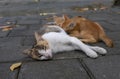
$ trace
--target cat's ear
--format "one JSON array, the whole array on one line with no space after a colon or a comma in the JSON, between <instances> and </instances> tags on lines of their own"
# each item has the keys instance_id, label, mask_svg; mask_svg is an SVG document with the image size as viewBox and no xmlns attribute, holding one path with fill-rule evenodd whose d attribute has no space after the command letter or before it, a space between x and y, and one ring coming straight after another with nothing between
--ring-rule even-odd
<instances>
[{"instance_id":1,"label":"cat's ear","mask_svg":"<svg viewBox=\"0 0 120 79\"><path fill-rule=\"evenodd\" d=\"M63 16L64 20L69 20L70 19L65 13Z\"/></svg>"},{"instance_id":2,"label":"cat's ear","mask_svg":"<svg viewBox=\"0 0 120 79\"><path fill-rule=\"evenodd\" d=\"M40 38L41 40L41 35L37 32L35 32L35 37L37 44L39 40Z\"/></svg>"}]
</instances>

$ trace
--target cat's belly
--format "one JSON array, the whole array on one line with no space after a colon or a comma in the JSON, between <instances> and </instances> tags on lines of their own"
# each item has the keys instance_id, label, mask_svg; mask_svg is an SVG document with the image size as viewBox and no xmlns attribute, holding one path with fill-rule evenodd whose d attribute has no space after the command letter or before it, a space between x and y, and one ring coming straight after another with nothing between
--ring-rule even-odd
<instances>
[{"instance_id":1,"label":"cat's belly","mask_svg":"<svg viewBox=\"0 0 120 79\"><path fill-rule=\"evenodd\" d=\"M75 49L72 45L72 43L70 41L70 36L66 35L67 34L55 33L46 33L48 34L44 34L42 37L47 40L50 46L50 47L54 53L65 51L70 51Z\"/></svg>"},{"instance_id":2,"label":"cat's belly","mask_svg":"<svg viewBox=\"0 0 120 79\"><path fill-rule=\"evenodd\" d=\"M52 32L48 33L47 33L42 36L42 37L48 41L49 42L53 44L56 43L54 44L61 43L68 43L70 40L70 36L67 35L63 33L59 33Z\"/></svg>"},{"instance_id":3,"label":"cat's belly","mask_svg":"<svg viewBox=\"0 0 120 79\"><path fill-rule=\"evenodd\" d=\"M71 45L67 45L63 44L65 45L59 44L55 45L57 44L53 45L51 45L51 48L53 52L54 53L66 51L69 51L74 50L74 46L73 48Z\"/></svg>"}]
</instances>

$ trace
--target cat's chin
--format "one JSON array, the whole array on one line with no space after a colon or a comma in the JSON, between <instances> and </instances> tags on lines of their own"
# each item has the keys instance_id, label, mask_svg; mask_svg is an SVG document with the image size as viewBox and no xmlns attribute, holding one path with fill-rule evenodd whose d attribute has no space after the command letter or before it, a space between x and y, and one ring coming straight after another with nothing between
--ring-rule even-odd
<instances>
[{"instance_id":1,"label":"cat's chin","mask_svg":"<svg viewBox=\"0 0 120 79\"><path fill-rule=\"evenodd\" d=\"M52 58L52 50L50 49L46 49L48 50L38 50L38 53L42 56L49 57L47 58Z\"/></svg>"}]
</instances>

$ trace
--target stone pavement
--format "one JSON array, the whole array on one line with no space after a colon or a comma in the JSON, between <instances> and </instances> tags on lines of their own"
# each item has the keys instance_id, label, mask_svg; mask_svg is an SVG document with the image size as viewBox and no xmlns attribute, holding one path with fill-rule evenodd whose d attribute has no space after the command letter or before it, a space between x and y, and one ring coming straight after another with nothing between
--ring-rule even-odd
<instances>
[{"instance_id":1,"label":"stone pavement","mask_svg":"<svg viewBox=\"0 0 120 79\"><path fill-rule=\"evenodd\" d=\"M115 7L104 10L92 11L93 10L82 12L76 11L70 8L75 7L76 7L84 5L87 5L87 3L91 3L86 0L85 0L86 2L78 0L73 0L75 1L69 0L65 0L67 1L61 0L50 0L52 1L46 0L0 0L0 27L4 25L8 25L9 23L16 24L16 28L15 26L12 30L4 31L3 32L1 28L0 30L0 79L120 79L120 62L119 64L120 58L120 41L119 43L120 38L119 33L120 35L120 27L119 29L120 23L120 9L119 7ZM115 46L114 48L109 48L107 47L101 42L92 45L97 45L106 48L108 52L106 56L100 56L96 59L92 59L87 57L82 51L76 51L64 52L60 54L55 55L53 59L54 60L44 61L37 61L30 58L22 54L22 52L24 49L32 47L35 41L33 34L34 34L34 31L38 30L45 23L52 20L50 19L52 15L52 14L56 13L56 15L68 14L69 16L73 16L80 15L92 20L98 22L102 25L106 32L109 37L113 39ZM12 64L17 62L22 62L22 66L12 72L9 68ZM49 13L47 12L51 13L44 16L40 16L40 13ZM109 6L112 4L107 0L110 4L105 6ZM104 1L106 0L102 0L100 1ZM105 3L107 2L102 2Z\"/></svg>"}]
</instances>

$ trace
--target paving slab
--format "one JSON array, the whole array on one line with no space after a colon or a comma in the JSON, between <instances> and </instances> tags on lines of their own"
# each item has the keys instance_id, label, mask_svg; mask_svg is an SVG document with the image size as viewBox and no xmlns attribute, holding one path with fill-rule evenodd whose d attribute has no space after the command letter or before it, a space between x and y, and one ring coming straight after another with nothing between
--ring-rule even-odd
<instances>
[{"instance_id":1,"label":"paving slab","mask_svg":"<svg viewBox=\"0 0 120 79\"><path fill-rule=\"evenodd\" d=\"M41 24L29 24L31 25L27 24L25 24L21 25L23 24L18 24L17 27L16 27L12 30L11 31L8 36L9 37L22 37L29 36L33 36L35 31L39 30L42 26ZM42 23L42 20L41 21Z\"/></svg>"},{"instance_id":2,"label":"paving slab","mask_svg":"<svg viewBox=\"0 0 120 79\"><path fill-rule=\"evenodd\" d=\"M115 13L118 13L120 11L120 7L114 7L116 8L111 8L111 11Z\"/></svg>"},{"instance_id":3,"label":"paving slab","mask_svg":"<svg viewBox=\"0 0 120 79\"><path fill-rule=\"evenodd\" d=\"M120 79L120 64L118 63L120 60L120 55L114 55L112 56L108 56L100 57L96 59L91 59L89 58L83 59L83 61L87 67L91 72L95 78L96 79Z\"/></svg>"},{"instance_id":4,"label":"paving slab","mask_svg":"<svg viewBox=\"0 0 120 79\"><path fill-rule=\"evenodd\" d=\"M0 31L0 37L6 37L9 33L11 31Z\"/></svg>"},{"instance_id":5,"label":"paving slab","mask_svg":"<svg viewBox=\"0 0 120 79\"><path fill-rule=\"evenodd\" d=\"M0 12L1 13L3 14L0 14L0 16L15 16L20 15L18 16L27 15L31 15L38 14L38 7L37 9L38 6L36 2L33 2L34 0L31 2L22 1L20 2L12 2L12 1L4 3L0 3L1 4L0 8L1 9Z\"/></svg>"},{"instance_id":6,"label":"paving slab","mask_svg":"<svg viewBox=\"0 0 120 79\"><path fill-rule=\"evenodd\" d=\"M0 47L9 47L22 46L21 43L23 41L24 37L3 37L5 38L0 38Z\"/></svg>"},{"instance_id":7,"label":"paving slab","mask_svg":"<svg viewBox=\"0 0 120 79\"><path fill-rule=\"evenodd\" d=\"M22 44L21 42L22 46L31 46L35 45L35 43L36 41L34 36L28 36L30 37L25 37L22 42Z\"/></svg>"},{"instance_id":8,"label":"paving slab","mask_svg":"<svg viewBox=\"0 0 120 79\"><path fill-rule=\"evenodd\" d=\"M0 20L0 27L2 27L4 25L9 25L16 24L17 20L17 17L2 17L1 15Z\"/></svg>"},{"instance_id":9,"label":"paving slab","mask_svg":"<svg viewBox=\"0 0 120 79\"><path fill-rule=\"evenodd\" d=\"M108 22L113 24L114 25L120 25L120 22L118 20L112 19L113 20L108 20ZM120 17L120 16L116 16L119 17ZM120 20L120 19L119 18L119 20Z\"/></svg>"},{"instance_id":10,"label":"paving slab","mask_svg":"<svg viewBox=\"0 0 120 79\"><path fill-rule=\"evenodd\" d=\"M8 36L11 37L18 37L16 36L21 37L34 35L34 30L27 30L23 29L25 30L12 30L9 34Z\"/></svg>"},{"instance_id":11,"label":"paving slab","mask_svg":"<svg viewBox=\"0 0 120 79\"><path fill-rule=\"evenodd\" d=\"M40 21L38 20L21 20L16 23L18 24L23 24L21 25L30 24L40 24Z\"/></svg>"},{"instance_id":12,"label":"paving slab","mask_svg":"<svg viewBox=\"0 0 120 79\"><path fill-rule=\"evenodd\" d=\"M0 78L3 79L17 79L18 69L17 69L13 71L14 72L10 71L10 67L12 63L0 63Z\"/></svg>"},{"instance_id":13,"label":"paving slab","mask_svg":"<svg viewBox=\"0 0 120 79\"><path fill-rule=\"evenodd\" d=\"M78 50L74 51L62 52L55 54L53 58L54 60L59 59L69 59L80 58L87 57L85 53L81 51L76 51Z\"/></svg>"},{"instance_id":14,"label":"paving slab","mask_svg":"<svg viewBox=\"0 0 120 79\"><path fill-rule=\"evenodd\" d=\"M66 0L56 0L58 1L54 0L51 1L47 0L32 0L28 1L28 0L25 1L21 0L23 1L18 0L18 1L13 0L9 1L8 0L6 1L1 1L0 5L1 4L0 8L1 10L0 9L1 16L15 16L16 14L16 16L20 15L18 16L23 15L40 15L38 14L42 12L45 13L68 13L72 12L71 7L78 6L82 7L85 6L97 4L101 4L105 5L109 7L112 5L112 0L101 0L103 1L95 0L97 1L91 0L76 0L74 1L70 0L64 1Z\"/></svg>"},{"instance_id":15,"label":"paving slab","mask_svg":"<svg viewBox=\"0 0 120 79\"><path fill-rule=\"evenodd\" d=\"M86 72L81 65L78 60L74 59L72 60L62 60L48 61L44 61L32 62L24 63L21 68L19 75L19 78L17 79L89 79L89 77Z\"/></svg>"},{"instance_id":16,"label":"paving slab","mask_svg":"<svg viewBox=\"0 0 120 79\"><path fill-rule=\"evenodd\" d=\"M20 46L10 47L11 46L7 47L0 48L0 62L9 62L18 61L29 60L26 58L27 56L23 54L23 50L28 49L26 48L30 48L30 46L28 47L18 47Z\"/></svg>"},{"instance_id":17,"label":"paving slab","mask_svg":"<svg viewBox=\"0 0 120 79\"><path fill-rule=\"evenodd\" d=\"M47 22L45 24L41 23L42 24L36 24L38 25L34 24L28 25L26 26L30 29L28 30L35 30L36 31L43 27L43 24L44 26ZM43 22L43 20L40 21Z\"/></svg>"},{"instance_id":18,"label":"paving slab","mask_svg":"<svg viewBox=\"0 0 120 79\"><path fill-rule=\"evenodd\" d=\"M120 42L118 41L114 41L114 47L112 48L106 48L108 51L108 55L116 55L114 54L118 55L116 54L120 55Z\"/></svg>"},{"instance_id":19,"label":"paving slab","mask_svg":"<svg viewBox=\"0 0 120 79\"><path fill-rule=\"evenodd\" d=\"M96 13L95 11L94 12L92 12L92 14L89 15L88 19L93 20L93 21L109 20L111 18L111 15L109 13L104 13L104 11L101 11L102 12ZM94 12L95 12L95 13Z\"/></svg>"},{"instance_id":20,"label":"paving slab","mask_svg":"<svg viewBox=\"0 0 120 79\"><path fill-rule=\"evenodd\" d=\"M120 39L119 35L120 33L119 31L114 32L110 32L106 31L106 34L114 41L119 41Z\"/></svg>"},{"instance_id":21,"label":"paving slab","mask_svg":"<svg viewBox=\"0 0 120 79\"><path fill-rule=\"evenodd\" d=\"M107 21L97 21L104 29L106 32L117 32L118 31L119 33L120 27L119 29L119 25L112 24Z\"/></svg>"}]
</instances>

